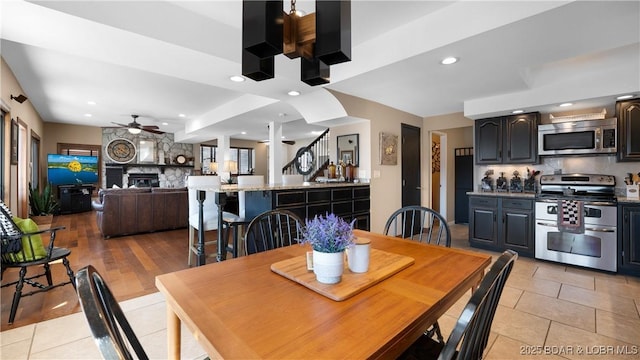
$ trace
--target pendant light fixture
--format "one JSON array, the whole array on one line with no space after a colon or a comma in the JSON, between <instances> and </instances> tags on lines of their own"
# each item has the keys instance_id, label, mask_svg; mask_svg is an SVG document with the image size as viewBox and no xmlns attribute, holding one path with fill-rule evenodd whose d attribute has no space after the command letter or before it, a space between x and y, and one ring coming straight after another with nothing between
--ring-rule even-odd
<instances>
[{"instance_id":1,"label":"pendant light fixture","mask_svg":"<svg viewBox=\"0 0 640 360\"><path fill-rule=\"evenodd\" d=\"M288 14L283 11L283 0L269 1L243 0L243 34L242 75L257 81L274 78L274 55L283 54L292 59L301 57L301 80L312 86L329 83L330 66L351 60L351 8L350 0L336 1L317 0L315 4L316 12L302 16L296 11L296 0L291 0L291 9Z\"/></svg>"}]
</instances>

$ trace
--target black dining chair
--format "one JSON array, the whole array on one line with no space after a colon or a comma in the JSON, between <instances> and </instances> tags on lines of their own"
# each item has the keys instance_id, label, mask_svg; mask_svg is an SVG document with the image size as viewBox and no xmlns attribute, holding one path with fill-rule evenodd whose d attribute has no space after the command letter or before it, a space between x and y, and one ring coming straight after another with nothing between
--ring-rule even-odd
<instances>
[{"instance_id":1,"label":"black dining chair","mask_svg":"<svg viewBox=\"0 0 640 360\"><path fill-rule=\"evenodd\" d=\"M9 268L19 268L19 277L17 281L2 284L2 288L15 285L15 291L13 297L8 323L13 324L21 298L50 290L62 286L70 284L75 287L74 274L67 258L72 252L68 249L54 246L57 231L64 229L64 227L56 227L39 231L34 223L25 223L32 228L28 232L24 232L15 222L10 209L0 200L0 218L1 266L0 279L2 279L5 271ZM54 283L51 272L51 262L61 260L66 269L69 280ZM31 273L27 277L27 268L42 266L42 272L38 271L35 275ZM35 290L24 293L23 288L25 284L31 285ZM45 245L42 238L48 232L50 241ZM46 285L36 280L42 277L46 277Z\"/></svg>"},{"instance_id":2,"label":"black dining chair","mask_svg":"<svg viewBox=\"0 0 640 360\"><path fill-rule=\"evenodd\" d=\"M451 234L450 229L443 216L432 209L416 205L399 208L388 219L384 228L384 235L398 236L430 244L442 245L447 247L451 247ZM428 336L435 337L442 343L444 343L444 339L438 322L436 322L424 333Z\"/></svg>"},{"instance_id":3,"label":"black dining chair","mask_svg":"<svg viewBox=\"0 0 640 360\"><path fill-rule=\"evenodd\" d=\"M77 271L76 278L78 299L91 331L94 340L104 359L134 359L131 352L132 350L139 359L149 359L118 303L104 280L93 266L89 265Z\"/></svg>"},{"instance_id":4,"label":"black dining chair","mask_svg":"<svg viewBox=\"0 0 640 360\"><path fill-rule=\"evenodd\" d=\"M259 215L252 220L247 227L244 239L244 248L247 255L273 249L298 243L298 240L302 238L302 231L303 221L296 215L290 211L286 210L270 210Z\"/></svg>"},{"instance_id":5,"label":"black dining chair","mask_svg":"<svg viewBox=\"0 0 640 360\"><path fill-rule=\"evenodd\" d=\"M499 257L482 280L479 287L474 293L459 317L455 326L446 343L436 342L431 337L423 335L406 350L399 358L408 360L421 359L436 359L440 360L459 359L471 360L482 359L487 343L492 323L503 289L517 257L517 253L511 250L507 250Z\"/></svg>"},{"instance_id":6,"label":"black dining chair","mask_svg":"<svg viewBox=\"0 0 640 360\"><path fill-rule=\"evenodd\" d=\"M443 245L449 247L451 246L451 234L449 226L443 216L435 210L417 205L413 205L400 208L393 213L388 219L383 230L385 235L398 236L432 244Z\"/></svg>"}]
</instances>

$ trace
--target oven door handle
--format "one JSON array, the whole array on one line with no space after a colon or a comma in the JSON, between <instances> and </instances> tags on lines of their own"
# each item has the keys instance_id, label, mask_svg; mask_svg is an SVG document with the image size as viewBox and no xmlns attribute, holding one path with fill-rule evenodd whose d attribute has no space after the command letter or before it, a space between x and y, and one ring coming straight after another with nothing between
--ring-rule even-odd
<instances>
[{"instance_id":1,"label":"oven door handle","mask_svg":"<svg viewBox=\"0 0 640 360\"><path fill-rule=\"evenodd\" d=\"M585 227L585 230L597 232L612 233L616 232L615 231L614 229L605 228L601 228ZM558 228L558 225L555 223L542 222L538 221L537 224L538 225L550 227Z\"/></svg>"},{"instance_id":2,"label":"oven door handle","mask_svg":"<svg viewBox=\"0 0 640 360\"><path fill-rule=\"evenodd\" d=\"M585 230L597 232L614 233L615 231L616 230L604 228L599 228L585 227Z\"/></svg>"}]
</instances>

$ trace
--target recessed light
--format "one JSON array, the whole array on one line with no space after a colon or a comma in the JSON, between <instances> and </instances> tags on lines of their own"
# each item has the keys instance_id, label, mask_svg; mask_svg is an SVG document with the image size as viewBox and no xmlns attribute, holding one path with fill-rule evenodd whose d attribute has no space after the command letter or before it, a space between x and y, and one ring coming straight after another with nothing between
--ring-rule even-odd
<instances>
[{"instance_id":1,"label":"recessed light","mask_svg":"<svg viewBox=\"0 0 640 360\"><path fill-rule=\"evenodd\" d=\"M566 107L571 106L574 104L572 103L563 103L558 106L562 107Z\"/></svg>"},{"instance_id":2,"label":"recessed light","mask_svg":"<svg viewBox=\"0 0 640 360\"><path fill-rule=\"evenodd\" d=\"M177 115L182 118L186 117L186 115L181 113L182 114Z\"/></svg>"},{"instance_id":3,"label":"recessed light","mask_svg":"<svg viewBox=\"0 0 640 360\"><path fill-rule=\"evenodd\" d=\"M524 110L516 110L512 111L512 114L519 114L524 112Z\"/></svg>"},{"instance_id":4,"label":"recessed light","mask_svg":"<svg viewBox=\"0 0 640 360\"><path fill-rule=\"evenodd\" d=\"M169 125L167 122L162 122L162 125L166 126Z\"/></svg>"},{"instance_id":5,"label":"recessed light","mask_svg":"<svg viewBox=\"0 0 640 360\"><path fill-rule=\"evenodd\" d=\"M311 131L311 134L314 135L319 135L323 133L325 131Z\"/></svg>"},{"instance_id":6,"label":"recessed light","mask_svg":"<svg viewBox=\"0 0 640 360\"><path fill-rule=\"evenodd\" d=\"M299 96L300 94L300 92L295 90L292 90L288 92L288 95L291 96Z\"/></svg>"},{"instance_id":7,"label":"recessed light","mask_svg":"<svg viewBox=\"0 0 640 360\"><path fill-rule=\"evenodd\" d=\"M241 76L237 75L233 75L235 76L231 76L229 79L234 82L241 82L245 81L245 78Z\"/></svg>"},{"instance_id":8,"label":"recessed light","mask_svg":"<svg viewBox=\"0 0 640 360\"><path fill-rule=\"evenodd\" d=\"M619 96L616 98L619 100L629 99L635 96L632 94L627 94L629 95L625 95Z\"/></svg>"},{"instance_id":9,"label":"recessed light","mask_svg":"<svg viewBox=\"0 0 640 360\"><path fill-rule=\"evenodd\" d=\"M281 136L282 140L283 139L287 138L285 136Z\"/></svg>"},{"instance_id":10,"label":"recessed light","mask_svg":"<svg viewBox=\"0 0 640 360\"><path fill-rule=\"evenodd\" d=\"M242 131L241 133L242 135L246 135L248 133L246 131Z\"/></svg>"},{"instance_id":11,"label":"recessed light","mask_svg":"<svg viewBox=\"0 0 640 360\"><path fill-rule=\"evenodd\" d=\"M92 117L92 114L88 113L84 114L85 117Z\"/></svg>"},{"instance_id":12,"label":"recessed light","mask_svg":"<svg viewBox=\"0 0 640 360\"><path fill-rule=\"evenodd\" d=\"M96 105L96 102L94 101L87 101L87 104L90 105Z\"/></svg>"},{"instance_id":13,"label":"recessed light","mask_svg":"<svg viewBox=\"0 0 640 360\"><path fill-rule=\"evenodd\" d=\"M458 58L454 57L446 57L448 58L444 58L441 62L441 64L446 65L450 65L456 63L458 60Z\"/></svg>"}]
</instances>

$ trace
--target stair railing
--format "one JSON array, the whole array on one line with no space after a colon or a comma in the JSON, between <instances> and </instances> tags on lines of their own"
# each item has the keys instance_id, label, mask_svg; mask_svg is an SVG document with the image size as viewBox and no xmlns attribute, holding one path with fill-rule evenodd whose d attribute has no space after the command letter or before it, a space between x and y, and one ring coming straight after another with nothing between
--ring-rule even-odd
<instances>
[{"instance_id":1,"label":"stair railing","mask_svg":"<svg viewBox=\"0 0 640 360\"><path fill-rule=\"evenodd\" d=\"M282 170L282 174L302 174L305 181L313 181L317 177L323 175L323 170L329 165L329 129L327 129L308 145L299 149L293 159L283 166Z\"/></svg>"}]
</instances>

